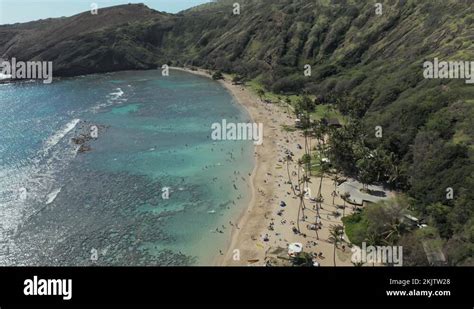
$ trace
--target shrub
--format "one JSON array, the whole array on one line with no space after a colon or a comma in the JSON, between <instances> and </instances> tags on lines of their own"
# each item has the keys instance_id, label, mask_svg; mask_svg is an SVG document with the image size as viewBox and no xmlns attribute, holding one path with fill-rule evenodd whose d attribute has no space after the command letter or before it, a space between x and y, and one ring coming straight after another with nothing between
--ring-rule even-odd
<instances>
[{"instance_id":1,"label":"shrub","mask_svg":"<svg viewBox=\"0 0 474 309\"><path fill-rule=\"evenodd\" d=\"M216 80L220 80L224 78L222 73L221 71L217 71L212 75L212 79Z\"/></svg>"}]
</instances>

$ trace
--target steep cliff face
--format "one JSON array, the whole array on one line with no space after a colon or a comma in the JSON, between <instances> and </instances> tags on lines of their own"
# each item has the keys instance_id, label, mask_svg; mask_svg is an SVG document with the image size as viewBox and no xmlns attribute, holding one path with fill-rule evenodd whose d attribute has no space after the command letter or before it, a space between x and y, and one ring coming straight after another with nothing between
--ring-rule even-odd
<instances>
[{"instance_id":1,"label":"steep cliff face","mask_svg":"<svg viewBox=\"0 0 474 309\"><path fill-rule=\"evenodd\" d=\"M472 6L466 1L449 0L445 1L386 1L383 5L381 15L376 14L373 4L362 1L258 0L240 0L240 15L233 15L234 1L222 0L194 8L175 15L161 13L150 9L143 5L125 5L102 9L97 16L87 12L66 18L52 19L14 25L0 26L0 56L22 59L41 59L54 61L59 75L75 75L76 66L79 74L115 70L153 67L162 63L172 61L255 75L265 71L272 71L270 83L274 83L289 73L301 76L302 67L306 64L314 65L313 80L297 80L296 86L300 89L304 86L339 73L347 74L353 68L365 67L386 69L387 74L413 64L418 65L424 58L432 56L451 57L473 55L472 39L474 31ZM279 90L291 90L282 79L275 87ZM79 58L83 64L75 62Z\"/></svg>"},{"instance_id":2,"label":"steep cliff face","mask_svg":"<svg viewBox=\"0 0 474 309\"><path fill-rule=\"evenodd\" d=\"M0 26L0 56L6 59L14 57L21 60L42 60L53 61L55 76L71 76L92 73L131 69L143 69L152 67L151 52L147 50L141 49L132 42L123 38L123 33L131 31L141 32L143 25L149 22L158 24L171 18L169 14L161 13L150 9L143 5L123 5L99 10L97 16L88 11L71 17L43 20L21 24Z\"/></svg>"}]
</instances>

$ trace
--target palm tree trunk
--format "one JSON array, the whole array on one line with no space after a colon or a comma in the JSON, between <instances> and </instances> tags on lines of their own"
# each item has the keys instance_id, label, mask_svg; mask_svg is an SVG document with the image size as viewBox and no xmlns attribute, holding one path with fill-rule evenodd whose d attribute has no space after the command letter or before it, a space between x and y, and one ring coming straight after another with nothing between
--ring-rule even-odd
<instances>
[{"instance_id":1,"label":"palm tree trunk","mask_svg":"<svg viewBox=\"0 0 474 309\"><path fill-rule=\"evenodd\" d=\"M302 162L298 162L297 172L298 182L299 188L301 193L300 182L300 163Z\"/></svg>"},{"instance_id":2,"label":"palm tree trunk","mask_svg":"<svg viewBox=\"0 0 474 309\"><path fill-rule=\"evenodd\" d=\"M319 222L319 212L318 212L315 222L316 229L315 230L317 240L319 240L319 237L318 232L320 223Z\"/></svg>"},{"instance_id":3,"label":"palm tree trunk","mask_svg":"<svg viewBox=\"0 0 474 309\"><path fill-rule=\"evenodd\" d=\"M291 186L291 188L294 194L296 195L295 189L293 185L292 180L290 173L289 164L289 160L287 160L287 170L289 182Z\"/></svg>"},{"instance_id":4,"label":"palm tree trunk","mask_svg":"<svg viewBox=\"0 0 474 309\"><path fill-rule=\"evenodd\" d=\"M300 203L298 208L297 221L297 228L298 232L300 232L300 228L299 224L300 218L300 213L302 200L302 196L300 193Z\"/></svg>"},{"instance_id":5,"label":"palm tree trunk","mask_svg":"<svg viewBox=\"0 0 474 309\"><path fill-rule=\"evenodd\" d=\"M309 174L311 177L311 136L310 134L309 143L309 151L308 156L309 154L309 159L308 166Z\"/></svg>"},{"instance_id":6,"label":"palm tree trunk","mask_svg":"<svg viewBox=\"0 0 474 309\"><path fill-rule=\"evenodd\" d=\"M306 207L304 200L304 194L302 197L301 203L302 201L302 217L304 222L304 220L305 214L304 216L304 211Z\"/></svg>"},{"instance_id":7,"label":"palm tree trunk","mask_svg":"<svg viewBox=\"0 0 474 309\"><path fill-rule=\"evenodd\" d=\"M304 132L305 140L305 153L308 154L309 154L309 141L308 143L309 132L306 128Z\"/></svg>"},{"instance_id":8,"label":"palm tree trunk","mask_svg":"<svg viewBox=\"0 0 474 309\"><path fill-rule=\"evenodd\" d=\"M320 172L322 173L320 179L320 183L318 191L318 195L316 196L321 197L322 193L321 195L322 185L322 184L324 173L325 172Z\"/></svg>"}]
</instances>

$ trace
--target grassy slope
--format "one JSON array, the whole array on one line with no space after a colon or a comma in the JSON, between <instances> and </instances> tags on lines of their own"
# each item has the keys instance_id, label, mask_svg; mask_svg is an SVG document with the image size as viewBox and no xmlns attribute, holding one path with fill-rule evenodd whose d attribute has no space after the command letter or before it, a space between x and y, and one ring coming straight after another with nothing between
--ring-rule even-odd
<instances>
[{"instance_id":1,"label":"grassy slope","mask_svg":"<svg viewBox=\"0 0 474 309\"><path fill-rule=\"evenodd\" d=\"M329 1L280 1L264 4L251 1L244 2L242 15L237 17L221 11L229 4L223 4L218 8L219 13L213 14L212 7L206 8L213 17L211 21L204 18L201 22L213 25L206 30L188 34L192 39L181 46L199 46L200 52L184 50L181 62L245 75L254 80L249 85L253 88L267 86L267 98L274 101L281 90L299 91L304 90L314 95L329 94L357 97L367 103L367 112L363 118L362 129L368 138L368 143L375 148L380 146L394 153L399 164L408 192L417 199L413 211L432 225L439 227L452 263L470 263L473 252L473 195L470 188L474 187L473 132L472 127L474 88L460 80L424 80L422 74L422 62L437 57L446 60L474 60L473 27L474 16L472 6L460 1L408 1L403 5L390 5L388 1L384 1L384 12L382 16L375 15L373 6L359 1L348 1L349 5L335 5ZM446 200L445 195L447 187L451 187L459 194L455 200ZM302 76L304 64L312 64L313 75L309 79ZM383 139L375 139L374 126L383 126ZM328 108L320 106L314 116L321 116ZM433 210L433 203L442 204L441 210ZM464 248L461 253L454 253L456 247Z\"/></svg>"}]
</instances>

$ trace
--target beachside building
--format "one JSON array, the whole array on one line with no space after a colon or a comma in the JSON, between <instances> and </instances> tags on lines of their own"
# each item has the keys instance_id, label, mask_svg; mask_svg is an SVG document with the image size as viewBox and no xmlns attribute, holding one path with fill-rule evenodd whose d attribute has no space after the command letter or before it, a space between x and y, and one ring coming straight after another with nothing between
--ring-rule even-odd
<instances>
[{"instance_id":1,"label":"beachside building","mask_svg":"<svg viewBox=\"0 0 474 309\"><path fill-rule=\"evenodd\" d=\"M385 200L389 198L389 191L383 187L378 185L369 185L368 188L372 193L372 194L362 191L363 187L362 183L352 178L348 178L348 179L337 186L337 193L341 195L347 192L351 195L345 200L353 205L364 206L371 203L376 203L382 200Z\"/></svg>"}]
</instances>

